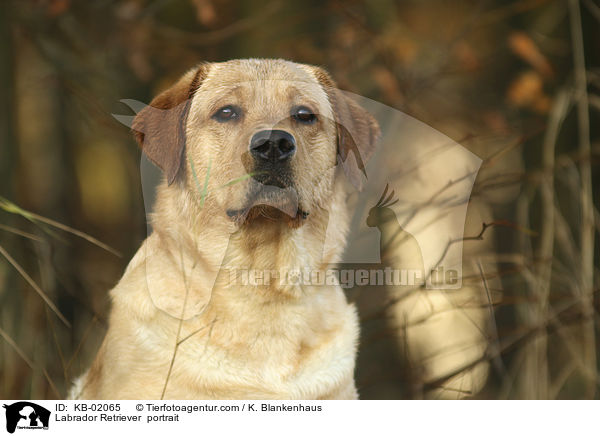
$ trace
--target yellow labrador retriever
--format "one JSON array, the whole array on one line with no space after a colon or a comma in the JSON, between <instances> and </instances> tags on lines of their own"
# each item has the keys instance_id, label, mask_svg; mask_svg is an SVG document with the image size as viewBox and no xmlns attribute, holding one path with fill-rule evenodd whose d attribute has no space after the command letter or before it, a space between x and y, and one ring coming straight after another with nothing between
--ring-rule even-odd
<instances>
[{"instance_id":1,"label":"yellow labrador retriever","mask_svg":"<svg viewBox=\"0 0 600 436\"><path fill-rule=\"evenodd\" d=\"M91 399L357 399L353 375L358 335L358 318L336 281L313 287L281 271L322 270L341 257L350 218L345 203L348 178L358 182L380 132L376 120L353 101L340 93L327 73L317 67L280 60L247 60L200 64L136 115L132 128L144 153L163 170L164 178L158 190L152 222L154 230L135 255L117 286L111 291L112 307L107 335L90 369L75 383L71 398Z\"/></svg>"}]
</instances>

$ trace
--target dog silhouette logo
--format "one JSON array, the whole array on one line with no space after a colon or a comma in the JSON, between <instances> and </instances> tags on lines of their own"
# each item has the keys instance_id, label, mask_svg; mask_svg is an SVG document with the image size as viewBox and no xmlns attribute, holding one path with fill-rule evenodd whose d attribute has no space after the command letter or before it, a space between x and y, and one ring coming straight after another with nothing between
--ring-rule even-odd
<instances>
[{"instance_id":1,"label":"dog silhouette logo","mask_svg":"<svg viewBox=\"0 0 600 436\"><path fill-rule=\"evenodd\" d=\"M6 417L6 428L9 433L14 433L16 429L48 429L50 416L51 412L43 407L31 402L22 401L8 405L4 405Z\"/></svg>"}]
</instances>

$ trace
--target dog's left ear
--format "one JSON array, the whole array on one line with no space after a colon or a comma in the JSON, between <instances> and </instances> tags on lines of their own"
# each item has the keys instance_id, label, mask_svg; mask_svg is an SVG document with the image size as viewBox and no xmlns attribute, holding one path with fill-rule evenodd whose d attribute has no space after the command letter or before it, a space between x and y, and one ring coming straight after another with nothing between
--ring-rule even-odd
<instances>
[{"instance_id":1,"label":"dog's left ear","mask_svg":"<svg viewBox=\"0 0 600 436\"><path fill-rule=\"evenodd\" d=\"M357 189L362 190L362 175L367 178L365 166L375 150L376 143L381 133L379 125L374 117L342 91L338 89L336 84L331 78L327 72L320 68L314 66L314 74L328 95L333 111L337 128L337 135L338 159L342 166L346 175Z\"/></svg>"},{"instance_id":2,"label":"dog's left ear","mask_svg":"<svg viewBox=\"0 0 600 436\"><path fill-rule=\"evenodd\" d=\"M169 184L173 183L180 169L185 148L185 132L188 112L192 97L208 73L208 64L203 64L189 71L172 86L153 99L150 104L137 114L132 124L134 135L141 149L155 165L162 169L166 176Z\"/></svg>"}]
</instances>

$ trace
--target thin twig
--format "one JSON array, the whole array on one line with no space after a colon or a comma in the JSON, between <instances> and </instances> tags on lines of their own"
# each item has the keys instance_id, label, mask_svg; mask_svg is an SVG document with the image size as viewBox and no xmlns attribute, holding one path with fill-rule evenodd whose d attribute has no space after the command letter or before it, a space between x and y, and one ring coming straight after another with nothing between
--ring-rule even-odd
<instances>
[{"instance_id":1,"label":"thin twig","mask_svg":"<svg viewBox=\"0 0 600 436\"><path fill-rule=\"evenodd\" d=\"M180 345L180 337L184 319L185 315L185 311L187 303L189 291L187 279L183 257L183 250L184 249L180 248L180 257L182 273L185 290L184 303L183 301L182 309L178 325L173 354L170 362L168 371L163 388L161 395L161 400L163 400L165 395L168 384L172 371L177 353L178 349Z\"/></svg>"},{"instance_id":2,"label":"thin twig","mask_svg":"<svg viewBox=\"0 0 600 436\"><path fill-rule=\"evenodd\" d=\"M20 215L34 223L38 221L72 234L81 238L113 254L118 257L122 257L121 253L106 244L87 234L71 227L21 208L0 195L0 207L7 212Z\"/></svg>"},{"instance_id":3,"label":"thin twig","mask_svg":"<svg viewBox=\"0 0 600 436\"><path fill-rule=\"evenodd\" d=\"M425 279L425 284L428 281L433 271L437 269L446 256L451 246L457 243L467 241L471 241L475 240L479 241L484 239L483 237L488 228L493 227L499 226L515 228L522 231L527 232L532 232L514 223L507 220L499 220L488 223L482 223L482 228L479 234L472 236L463 237L450 240L447 244L439 259L427 275Z\"/></svg>"},{"instance_id":4,"label":"thin twig","mask_svg":"<svg viewBox=\"0 0 600 436\"><path fill-rule=\"evenodd\" d=\"M493 340L493 345L494 351L492 361L495 366L497 371L504 376L506 376L507 372L504 364L499 353L496 351L500 349L500 342L493 306L493 304L489 288L483 269L482 263L478 259L477 264L486 294L489 311L489 320L491 337L490 346Z\"/></svg>"},{"instance_id":5,"label":"thin twig","mask_svg":"<svg viewBox=\"0 0 600 436\"><path fill-rule=\"evenodd\" d=\"M84 333L82 338L78 344L73 354L67 363L65 368L68 374L68 372L72 364L78 355L84 343L92 330L92 328L97 321L98 319L97 315L94 315L90 323L86 329Z\"/></svg>"},{"instance_id":6,"label":"thin twig","mask_svg":"<svg viewBox=\"0 0 600 436\"><path fill-rule=\"evenodd\" d=\"M9 335L0 327L0 334L3 338L15 351L28 366L33 370L38 370L34 364L26 355L23 351ZM45 369L42 370L42 371L47 381L57 397L58 398L62 398L56 386Z\"/></svg>"},{"instance_id":7,"label":"thin twig","mask_svg":"<svg viewBox=\"0 0 600 436\"><path fill-rule=\"evenodd\" d=\"M589 12L593 15L596 20L600 22L600 7L595 4L592 0L582 0L582 2Z\"/></svg>"},{"instance_id":8,"label":"thin twig","mask_svg":"<svg viewBox=\"0 0 600 436\"><path fill-rule=\"evenodd\" d=\"M542 221L541 225L539 250L537 254L538 258L549 259L547 262L540 263L537 268L537 282L533 286L534 303L528 306L528 315L529 321L541 326L542 320L548 319L548 311L552 271L555 231L554 174L553 170L543 174L539 186L540 192ZM549 391L549 377L547 347L547 329L541 328L537 336L532 339L533 344L525 358L525 372L523 381L528 388L527 395L533 399L547 399ZM542 164L544 168L554 168L555 162L555 150L557 138L569 105L570 95L563 89L557 96L551 111L547 130L544 138L542 152Z\"/></svg>"},{"instance_id":9,"label":"thin twig","mask_svg":"<svg viewBox=\"0 0 600 436\"><path fill-rule=\"evenodd\" d=\"M7 259L7 260L38 294L48 306L68 328L71 328L71 325L64 315L58 309L45 293L35 282L27 273L10 255L0 244L0 254Z\"/></svg>"},{"instance_id":10,"label":"thin twig","mask_svg":"<svg viewBox=\"0 0 600 436\"><path fill-rule=\"evenodd\" d=\"M46 241L42 238L38 236L31 233L25 232L15 228L1 224L0 225L0 230L2 230L21 236L37 242L44 242Z\"/></svg>"},{"instance_id":11,"label":"thin twig","mask_svg":"<svg viewBox=\"0 0 600 436\"><path fill-rule=\"evenodd\" d=\"M591 315L593 311L594 261L594 220L591 166L589 161L584 161L579 164L581 183L580 199L581 203L581 231L580 235L581 255L581 301L584 312ZM569 0L569 11L575 74L575 87L577 106L578 136L579 150L583 153L590 153L591 149L590 140L590 131L589 110L582 24L579 4L579 0ZM583 353L589 372L597 372L595 329L593 319L590 315L582 326ZM595 398L596 386L589 384L586 394L587 398Z\"/></svg>"},{"instance_id":12,"label":"thin twig","mask_svg":"<svg viewBox=\"0 0 600 436\"><path fill-rule=\"evenodd\" d=\"M52 335L60 361L63 371L63 375L66 381L67 379L67 374L65 358L61 348L56 330L54 323L47 308L46 308L45 312L48 324L49 324L51 329Z\"/></svg>"}]
</instances>

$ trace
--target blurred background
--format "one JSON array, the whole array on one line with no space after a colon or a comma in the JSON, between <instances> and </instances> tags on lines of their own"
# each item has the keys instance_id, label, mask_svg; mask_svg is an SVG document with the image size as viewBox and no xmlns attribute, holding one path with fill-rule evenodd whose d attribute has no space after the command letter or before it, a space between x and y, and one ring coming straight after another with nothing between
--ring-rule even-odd
<instances>
[{"instance_id":1,"label":"blurred background","mask_svg":"<svg viewBox=\"0 0 600 436\"><path fill-rule=\"evenodd\" d=\"M466 284L477 320L475 325L477 353L465 353L450 366L431 365L437 349L458 334L448 318L442 331L425 317L415 322L432 327L419 333L421 342L436 338L429 355L409 356L406 324L399 326L408 309L396 310L388 294L383 304L364 303L352 291L348 297L358 301L363 327L356 377L361 398L430 398L587 399L599 397L598 356L599 315L598 180L600 89L600 4L595 0L343 1L169 0L78 1L70 0L5 0L0 3L0 245L0 398L58 399L65 396L72 380L90 364L106 330L109 293L147 233L140 175L140 153L128 129L110 115L131 113L119 100L129 98L146 102L198 62L254 57L275 57L324 66L342 88L401 110L445 134L485 160L474 187L465 237L465 262L473 266ZM470 383L448 384L470 372ZM494 224L480 235L483 223Z\"/></svg>"}]
</instances>

